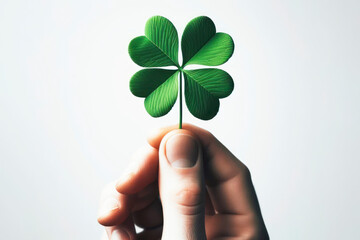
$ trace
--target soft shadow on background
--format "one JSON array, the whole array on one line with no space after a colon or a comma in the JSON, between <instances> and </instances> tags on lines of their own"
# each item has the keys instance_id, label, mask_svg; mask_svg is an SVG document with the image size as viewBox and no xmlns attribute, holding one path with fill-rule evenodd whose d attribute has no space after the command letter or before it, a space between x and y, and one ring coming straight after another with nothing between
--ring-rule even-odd
<instances>
[{"instance_id":1,"label":"soft shadow on background","mask_svg":"<svg viewBox=\"0 0 360 240\"><path fill-rule=\"evenodd\" d=\"M207 15L214 20L218 31L229 33L235 41L235 55L221 68L229 72L234 79L235 88L231 97L221 100L220 113L210 122L196 120L185 110L184 120L210 130L239 158L250 168L269 233L272 239L360 239L360 233L356 228L360 220L359 136L360 132L360 60L359 1L286 1L282 0L242 1L100 1L18 1L2 0L0 4L0 139L0 230L2 239L99 239L103 229L96 222L97 206L101 189L107 182L118 178L136 150L144 144L147 133L153 128L178 123L178 105L165 117L153 119L145 111L142 100L131 95L128 87L130 76L140 69L128 56L127 49L130 39L143 34L146 19L154 15L163 15L173 22L181 35L186 23L196 16Z\"/></svg>"}]
</instances>

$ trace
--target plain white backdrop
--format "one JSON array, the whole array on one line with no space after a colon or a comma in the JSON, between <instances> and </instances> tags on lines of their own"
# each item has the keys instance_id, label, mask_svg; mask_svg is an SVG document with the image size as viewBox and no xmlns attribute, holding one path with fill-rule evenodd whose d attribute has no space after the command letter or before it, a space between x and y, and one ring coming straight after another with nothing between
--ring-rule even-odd
<instances>
[{"instance_id":1,"label":"plain white backdrop","mask_svg":"<svg viewBox=\"0 0 360 240\"><path fill-rule=\"evenodd\" d=\"M128 44L132 38L143 34L146 19L154 15L162 15L170 19L177 28L180 36L187 22L198 15L207 15L213 19L219 31L229 33L235 41L235 52L229 62L220 67L230 73L235 83L234 93L221 101L220 111L214 119L206 122L193 118L185 107L184 120L210 130L240 159L250 168L266 224L272 239L360 239L360 232L357 228L360 221L360 179L359 175L360 165L360 81L360 5L358 1L288 1L282 0L240 1L159 1L81 0L77 1L21 0L0 0L0 225L1 239L99 239L102 231L96 220L99 196L102 188L106 183L119 177L135 151L145 143L146 135L150 130L178 122L178 105L165 117L153 119L145 111L142 99L132 96L129 90L129 78L141 68L133 63L127 53Z\"/></svg>"}]
</instances>

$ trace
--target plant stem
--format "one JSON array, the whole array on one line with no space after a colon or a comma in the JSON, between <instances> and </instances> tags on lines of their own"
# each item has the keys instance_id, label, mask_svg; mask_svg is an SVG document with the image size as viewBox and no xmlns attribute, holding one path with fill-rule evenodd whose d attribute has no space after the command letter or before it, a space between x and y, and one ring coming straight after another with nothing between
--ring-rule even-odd
<instances>
[{"instance_id":1,"label":"plant stem","mask_svg":"<svg viewBox=\"0 0 360 240\"><path fill-rule=\"evenodd\" d=\"M182 90L182 76L183 72L181 71L180 71L180 75L179 88L179 106L180 110L179 115L179 129L182 129L182 93L183 95Z\"/></svg>"}]
</instances>

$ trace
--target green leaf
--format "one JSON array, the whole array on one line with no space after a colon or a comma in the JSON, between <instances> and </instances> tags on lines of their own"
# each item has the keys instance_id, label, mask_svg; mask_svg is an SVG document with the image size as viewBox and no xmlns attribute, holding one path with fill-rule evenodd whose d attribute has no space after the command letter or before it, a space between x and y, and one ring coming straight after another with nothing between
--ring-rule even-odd
<instances>
[{"instance_id":1,"label":"green leaf","mask_svg":"<svg viewBox=\"0 0 360 240\"><path fill-rule=\"evenodd\" d=\"M189 110L194 116L203 120L208 120L213 118L217 114L219 107L219 98L224 98L231 94L233 90L234 86L233 81L230 75L224 71L219 69L200 69L198 70L184 70L185 90L185 98L186 104Z\"/></svg>"},{"instance_id":2,"label":"green leaf","mask_svg":"<svg viewBox=\"0 0 360 240\"><path fill-rule=\"evenodd\" d=\"M147 21L145 28L145 36L140 36L132 40L129 45L129 53L134 62L143 67L152 67L175 66L178 70L168 70L156 68L145 69L137 72L130 80L130 90L136 96L145 98L144 104L147 111L152 117L159 117L168 113L175 103L179 92L182 92L182 82L177 80L179 73L184 74L185 102L190 112L199 119L208 120L214 117L218 112L220 103L219 98L227 97L233 91L234 85L233 81L230 75L224 71L219 69L211 69L183 70L188 64L198 64L210 66L216 66L224 63L232 56L234 49L234 43L232 39L228 34L222 33L216 33L216 29L214 24L210 18L203 16L198 17L189 22L185 29L181 40L183 59L183 64L180 68L178 61L178 37L176 29L168 19L160 16L154 16ZM179 128L182 128L182 95L180 95L180 113Z\"/></svg>"},{"instance_id":3,"label":"green leaf","mask_svg":"<svg viewBox=\"0 0 360 240\"><path fill-rule=\"evenodd\" d=\"M144 103L147 111L152 117L159 117L164 115L168 113L171 109L176 101L178 94L178 75L179 71L175 70L155 69L143 69L134 74L130 81L130 90L135 96L142 97L146 98Z\"/></svg>"},{"instance_id":4,"label":"green leaf","mask_svg":"<svg viewBox=\"0 0 360 240\"><path fill-rule=\"evenodd\" d=\"M154 16L147 21L145 28L145 36L140 36L133 39L130 43L128 49L129 54L133 61L137 64L144 67L178 66L178 35L176 30L173 24L167 19L163 17L159 16Z\"/></svg>"},{"instance_id":5,"label":"green leaf","mask_svg":"<svg viewBox=\"0 0 360 240\"><path fill-rule=\"evenodd\" d=\"M182 50L183 56L183 66L191 64L197 64L209 66L215 66L220 65L224 63L232 56L234 49L234 43L230 35L223 33L216 33L216 29L214 24L212 20L205 16L200 16L190 21L187 25L182 36L181 43Z\"/></svg>"},{"instance_id":6,"label":"green leaf","mask_svg":"<svg viewBox=\"0 0 360 240\"><path fill-rule=\"evenodd\" d=\"M234 86L233 79L228 73L223 70L214 68L209 68L205 69L189 70L184 70L184 73L193 80L195 81L207 91L217 98L224 98L228 96L232 93Z\"/></svg>"}]
</instances>

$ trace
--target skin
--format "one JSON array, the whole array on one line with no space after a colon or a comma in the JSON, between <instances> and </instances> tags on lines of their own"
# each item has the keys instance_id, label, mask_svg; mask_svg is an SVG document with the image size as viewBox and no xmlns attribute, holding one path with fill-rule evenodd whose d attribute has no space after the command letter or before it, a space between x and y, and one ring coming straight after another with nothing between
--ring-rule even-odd
<instances>
[{"instance_id":1,"label":"skin","mask_svg":"<svg viewBox=\"0 0 360 240\"><path fill-rule=\"evenodd\" d=\"M103 239L172 239L269 239L248 168L208 131L189 124L183 124L183 129L177 129L177 125L163 128L153 133L148 139L148 146L138 151L133 160L133 164L120 179L107 185L102 194L99 211L98 222L105 226L106 234ZM171 149L166 149L169 139L178 135L190 137L195 140L199 147L198 159L193 167L187 168L173 168L166 158ZM136 234L134 225L141 227L144 231Z\"/></svg>"}]
</instances>

